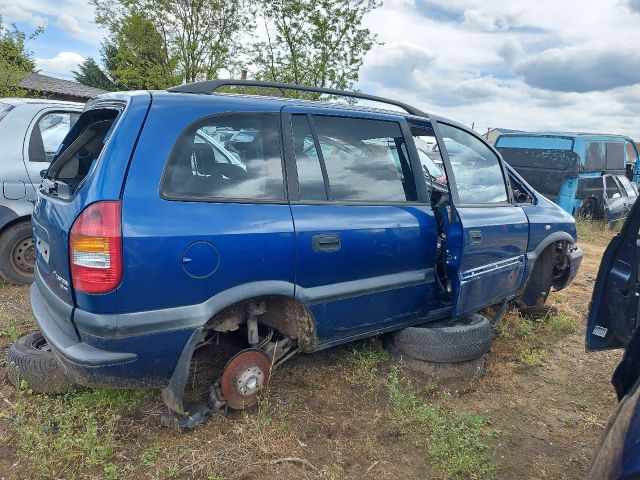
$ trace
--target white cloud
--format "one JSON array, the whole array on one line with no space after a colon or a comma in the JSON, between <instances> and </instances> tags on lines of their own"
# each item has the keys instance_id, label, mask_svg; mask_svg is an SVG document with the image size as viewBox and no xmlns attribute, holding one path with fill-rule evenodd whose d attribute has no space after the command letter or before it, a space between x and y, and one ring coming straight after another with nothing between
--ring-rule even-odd
<instances>
[{"instance_id":1,"label":"white cloud","mask_svg":"<svg viewBox=\"0 0 640 480\"><path fill-rule=\"evenodd\" d=\"M71 77L73 70L77 70L79 64L83 62L84 58L77 53L73 52L64 51L51 58L36 58L36 68L42 71L42 73L56 76Z\"/></svg>"},{"instance_id":2,"label":"white cloud","mask_svg":"<svg viewBox=\"0 0 640 480\"><path fill-rule=\"evenodd\" d=\"M26 22L35 28L46 25L47 21L46 17L32 13L15 5L11 6L0 5L0 14L6 22Z\"/></svg>"}]
</instances>

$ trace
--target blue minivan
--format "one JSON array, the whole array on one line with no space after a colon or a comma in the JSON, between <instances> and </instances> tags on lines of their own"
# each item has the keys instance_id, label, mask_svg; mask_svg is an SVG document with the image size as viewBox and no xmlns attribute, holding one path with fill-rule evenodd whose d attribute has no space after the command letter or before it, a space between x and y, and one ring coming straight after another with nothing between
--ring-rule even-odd
<instances>
[{"instance_id":1,"label":"blue minivan","mask_svg":"<svg viewBox=\"0 0 640 480\"><path fill-rule=\"evenodd\" d=\"M612 222L628 214L637 197L640 168L639 154L635 144L631 138L617 135L574 133L547 133L520 132L499 135L494 145L506 162L514 168L531 185L538 191L561 206L566 212L586 218L603 218L608 222Z\"/></svg>"},{"instance_id":2,"label":"blue minivan","mask_svg":"<svg viewBox=\"0 0 640 480\"><path fill-rule=\"evenodd\" d=\"M551 289L563 289L574 277L582 259L573 218L537 192L503 162L499 154L470 129L395 101L351 92L251 81L206 81L154 92L107 93L91 100L60 148L40 187L32 221L37 252L35 282L31 289L32 310L43 338L32 342L36 349L48 344L66 377L81 385L162 388L164 402L175 412L184 412L182 397L194 350L236 334L241 343L225 357L226 366L216 387L216 400L237 409L255 404L272 368L297 352L310 352L358 339L417 325L452 324L487 306L513 300L530 306L544 300ZM374 100L403 108L407 113L342 104L213 92L224 85L284 88ZM446 180L436 180L419 155L415 144L438 145Z\"/></svg>"}]
</instances>

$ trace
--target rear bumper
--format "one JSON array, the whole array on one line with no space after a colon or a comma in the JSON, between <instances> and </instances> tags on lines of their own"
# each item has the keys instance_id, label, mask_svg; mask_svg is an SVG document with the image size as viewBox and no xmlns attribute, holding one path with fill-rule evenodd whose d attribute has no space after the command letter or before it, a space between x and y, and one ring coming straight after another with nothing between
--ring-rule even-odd
<instances>
[{"instance_id":1,"label":"rear bumper","mask_svg":"<svg viewBox=\"0 0 640 480\"><path fill-rule=\"evenodd\" d=\"M106 338L88 334L76 329L71 319L75 313L73 308L59 299L44 283L36 271L36 280L31 287L30 297L33 316L40 330L64 368L67 375L80 385L95 387L130 388L149 387L161 387L167 385L185 345L193 333L193 329L162 331L142 335Z\"/></svg>"}]
</instances>

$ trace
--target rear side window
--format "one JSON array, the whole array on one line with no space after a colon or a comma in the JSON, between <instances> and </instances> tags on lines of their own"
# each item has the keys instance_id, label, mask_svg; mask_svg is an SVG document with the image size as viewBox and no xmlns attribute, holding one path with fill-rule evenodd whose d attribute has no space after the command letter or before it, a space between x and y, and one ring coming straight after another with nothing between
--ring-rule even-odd
<instances>
[{"instance_id":1,"label":"rear side window","mask_svg":"<svg viewBox=\"0 0 640 480\"><path fill-rule=\"evenodd\" d=\"M271 200L284 200L284 190L278 117L274 115L264 114L240 114L236 115L224 115L203 120L183 133L174 147L163 176L161 191L166 198L191 200L228 199Z\"/></svg>"},{"instance_id":2,"label":"rear side window","mask_svg":"<svg viewBox=\"0 0 640 480\"><path fill-rule=\"evenodd\" d=\"M606 194L607 198L612 199L619 198L623 196L623 194L619 186L612 176L605 176L605 182Z\"/></svg>"},{"instance_id":3,"label":"rear side window","mask_svg":"<svg viewBox=\"0 0 640 480\"><path fill-rule=\"evenodd\" d=\"M318 189L319 185L318 168L310 166L317 161L326 172L328 187L327 193L330 200L339 201L382 202L415 201L417 198L415 184L409 163L405 141L399 123L390 121L323 116L312 116L317 135L317 143L306 134L303 126L297 130L294 123L294 138L297 162L302 164L302 168L298 167L298 175L301 188L301 200L319 199Z\"/></svg>"},{"instance_id":4,"label":"rear side window","mask_svg":"<svg viewBox=\"0 0 640 480\"><path fill-rule=\"evenodd\" d=\"M57 188L51 192L63 197L71 196L79 186L84 178L94 169L111 132L120 111L112 108L94 109L86 111L80 116L68 135L64 139L55 158L50 167L45 178L57 181Z\"/></svg>"},{"instance_id":5,"label":"rear side window","mask_svg":"<svg viewBox=\"0 0 640 480\"><path fill-rule=\"evenodd\" d=\"M36 162L50 162L54 157L63 140L67 134L75 124L80 116L80 113L74 112L50 112L41 116L33 127L29 141L29 161Z\"/></svg>"}]
</instances>

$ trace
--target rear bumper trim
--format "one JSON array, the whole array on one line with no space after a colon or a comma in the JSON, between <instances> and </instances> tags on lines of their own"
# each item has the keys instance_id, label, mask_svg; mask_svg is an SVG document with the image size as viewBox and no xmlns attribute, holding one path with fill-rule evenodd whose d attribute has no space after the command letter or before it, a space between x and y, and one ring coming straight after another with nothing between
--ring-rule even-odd
<instances>
[{"instance_id":1,"label":"rear bumper trim","mask_svg":"<svg viewBox=\"0 0 640 480\"><path fill-rule=\"evenodd\" d=\"M60 313L50 306L53 302L48 297L53 294L45 286L41 287L42 280L32 283L30 294L31 306L34 318L41 332L57 355L62 356L63 363L68 362L78 366L89 367L96 367L126 363L137 360L137 355L133 353L112 352L98 349L78 340L77 336L73 337L59 326L67 321L71 325L71 318L59 318Z\"/></svg>"}]
</instances>

